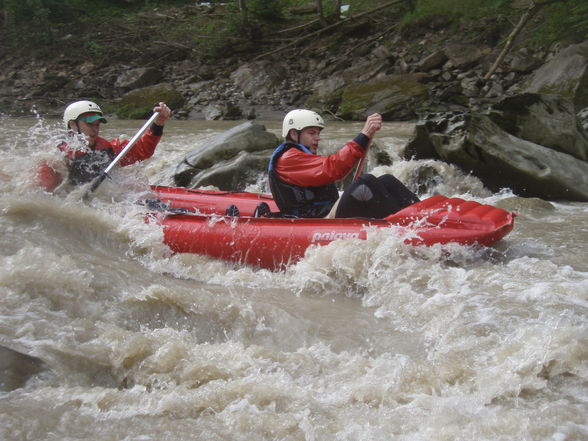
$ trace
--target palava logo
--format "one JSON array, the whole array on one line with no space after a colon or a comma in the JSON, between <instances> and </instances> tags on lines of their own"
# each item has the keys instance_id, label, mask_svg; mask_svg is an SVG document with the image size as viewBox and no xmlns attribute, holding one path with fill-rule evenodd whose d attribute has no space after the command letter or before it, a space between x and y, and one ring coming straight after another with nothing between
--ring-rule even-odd
<instances>
[{"instance_id":1,"label":"palava logo","mask_svg":"<svg viewBox=\"0 0 588 441\"><path fill-rule=\"evenodd\" d=\"M331 241L339 239L359 238L359 232L341 232L331 231L329 232L314 232L312 236L312 242L323 241Z\"/></svg>"}]
</instances>

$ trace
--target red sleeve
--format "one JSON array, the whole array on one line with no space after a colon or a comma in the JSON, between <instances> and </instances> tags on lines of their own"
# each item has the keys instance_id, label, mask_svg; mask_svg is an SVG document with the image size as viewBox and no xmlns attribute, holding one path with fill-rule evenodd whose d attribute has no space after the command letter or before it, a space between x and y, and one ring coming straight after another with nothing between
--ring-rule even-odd
<instances>
[{"instance_id":1,"label":"red sleeve","mask_svg":"<svg viewBox=\"0 0 588 441\"><path fill-rule=\"evenodd\" d=\"M328 156L321 156L302 152L295 148L291 148L278 159L276 166L276 171L283 180L289 183L305 187L312 186L320 186L328 184L344 178L351 170L360 158L364 155L364 151L358 143L350 141L336 153Z\"/></svg>"},{"instance_id":2,"label":"red sleeve","mask_svg":"<svg viewBox=\"0 0 588 441\"><path fill-rule=\"evenodd\" d=\"M36 178L36 182L37 186L45 189L46 191L51 192L62 182L62 178L61 174L54 169L45 161L43 161L37 170Z\"/></svg>"},{"instance_id":3,"label":"red sleeve","mask_svg":"<svg viewBox=\"0 0 588 441\"><path fill-rule=\"evenodd\" d=\"M141 137L119 163L120 166L125 166L150 158L153 154L158 143L162 136L155 136L152 132L150 127ZM110 144L117 156L129 142L129 140L114 139L108 143Z\"/></svg>"}]
</instances>

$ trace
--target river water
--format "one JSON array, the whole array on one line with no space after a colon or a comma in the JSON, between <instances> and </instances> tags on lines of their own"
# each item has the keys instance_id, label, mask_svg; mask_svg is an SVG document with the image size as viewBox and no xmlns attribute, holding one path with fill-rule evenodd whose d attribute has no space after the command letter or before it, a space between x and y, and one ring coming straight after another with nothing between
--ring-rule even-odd
<instances>
[{"instance_id":1,"label":"river water","mask_svg":"<svg viewBox=\"0 0 588 441\"><path fill-rule=\"evenodd\" d=\"M491 249L482 250L460 246L414 248L403 244L402 239L378 232L365 241L341 241L310 251L301 262L280 273L238 266L194 255L172 255L163 244L160 227L143 222L143 213L133 200L150 184L172 184L171 173L184 154L237 123L171 121L152 160L116 171L87 204L80 201L81 189L50 195L35 188L31 180L38 161L56 157L55 145L62 132L58 121L29 118L2 118L0 178L0 345L43 360L45 368L18 389L0 392L0 439L5 440L318 440L428 440L588 440L588 203L553 203L515 198L507 189L495 195L485 190L478 180L436 161L400 161L397 152L411 134L411 124L387 124L375 141L395 158L393 166L376 168L375 173L391 172L408 183L423 165L438 173L428 191L502 206L519 212L514 231ZM361 128L354 123L331 123L323 133L325 150L341 145ZM111 121L102 128L104 136L133 135L142 121ZM250 190L267 192L263 176ZM279 133L279 122L266 122L268 129Z\"/></svg>"}]
</instances>

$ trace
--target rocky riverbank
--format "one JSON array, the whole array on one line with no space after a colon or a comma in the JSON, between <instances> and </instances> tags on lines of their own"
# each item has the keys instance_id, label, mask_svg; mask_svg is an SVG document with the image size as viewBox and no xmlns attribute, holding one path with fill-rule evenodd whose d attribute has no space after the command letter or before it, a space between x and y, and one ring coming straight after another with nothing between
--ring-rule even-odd
<instances>
[{"instance_id":1,"label":"rocky riverbank","mask_svg":"<svg viewBox=\"0 0 588 441\"><path fill-rule=\"evenodd\" d=\"M500 52L504 39L512 30L512 24L500 17L491 17L456 27L437 17L398 30L397 25L368 16L353 20L345 20L330 30L289 48L265 55L262 50L210 62L194 57L188 45L154 40L138 51L123 45L106 60L57 51L50 60L5 53L0 59L0 112L11 115L28 115L33 107L43 115L58 116L67 102L83 97L97 100L111 113L120 117L145 117L154 102L163 99L174 108L174 117L182 119L213 119L279 118L292 107L311 107L333 117L352 120L363 119L366 113L379 110L387 120L414 120L431 111L472 109L524 89L529 76L563 49L564 43L555 43L547 47L531 49L523 43L515 46L490 78L484 79ZM151 26L165 26L161 16L174 21L199 11L186 7L145 15Z\"/></svg>"},{"instance_id":2,"label":"rocky riverbank","mask_svg":"<svg viewBox=\"0 0 588 441\"><path fill-rule=\"evenodd\" d=\"M485 96L469 97L468 106L451 106L444 103L444 111L427 113L417 121L415 132L404 153L406 159L435 159L451 163L481 179L487 187L495 191L510 187L517 195L554 200L588 201L588 146L586 86L588 77L588 41L564 49L526 78L524 85L513 86L510 95ZM192 187L233 183L226 190L241 190L249 175L257 176L264 171L273 147L279 143L279 139L264 139L265 133L255 126L239 126L235 132L231 131L210 143L207 147L189 154L177 168L175 178L177 185ZM358 118L373 111L378 111L386 115L386 108L391 102L385 95L392 96L390 83L396 79L410 76L406 74L377 79L372 82L345 86L343 96L353 90L363 94L362 106L356 109ZM447 58L444 53L436 52L429 57L440 59Z\"/></svg>"},{"instance_id":3,"label":"rocky riverbank","mask_svg":"<svg viewBox=\"0 0 588 441\"><path fill-rule=\"evenodd\" d=\"M254 50L211 62L193 56L190 46L176 42L148 41L137 50L111 48L112 56L100 59L57 52L51 60L4 54L0 60L0 112L10 115L30 115L32 111L43 116L60 117L66 103L83 97L98 101L111 118L146 118L157 101L166 101L174 111L173 118L214 120L279 119L291 108L304 107L316 109L328 119L363 120L369 113L380 112L386 121L416 120L416 133L406 149L405 157L442 159L478 176L490 189L512 188L517 194L551 199L588 201L588 41L558 42L539 48L525 45L524 31L519 37L520 41L502 58L503 42L512 36L512 23L499 16L458 24L435 17L404 27L368 15L353 19L346 19L326 28L306 28L294 34L313 31L314 37L269 50ZM268 145L248 141L247 146L228 149L236 155L233 165L225 165L220 175L239 176L243 167L263 170L267 161ZM205 170L198 152L179 164L176 184L186 186L214 184L215 170ZM168 20L189 19L191 13L201 13L192 6L164 11ZM144 16L154 27L162 15ZM226 150L221 139L220 150ZM250 155L245 160L239 153Z\"/></svg>"}]
</instances>

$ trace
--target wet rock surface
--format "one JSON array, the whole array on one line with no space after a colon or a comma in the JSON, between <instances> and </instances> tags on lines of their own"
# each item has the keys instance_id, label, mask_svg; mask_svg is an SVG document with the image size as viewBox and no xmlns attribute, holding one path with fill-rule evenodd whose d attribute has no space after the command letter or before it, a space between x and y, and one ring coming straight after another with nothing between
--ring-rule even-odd
<instances>
[{"instance_id":1,"label":"wet rock surface","mask_svg":"<svg viewBox=\"0 0 588 441\"><path fill-rule=\"evenodd\" d=\"M556 200L588 201L588 163L585 158L588 153L588 137L575 115L571 103L560 97L546 96L534 94L525 94L504 100L485 112L456 112L431 115L417 123L414 134L405 151L405 157L422 159L431 158L443 160L479 177L487 187L495 191L507 188L522 196Z\"/></svg>"},{"instance_id":2,"label":"wet rock surface","mask_svg":"<svg viewBox=\"0 0 588 441\"><path fill-rule=\"evenodd\" d=\"M39 359L0 345L0 391L11 391L23 387L30 378L47 369L46 365Z\"/></svg>"}]
</instances>

